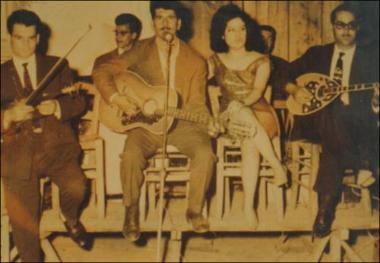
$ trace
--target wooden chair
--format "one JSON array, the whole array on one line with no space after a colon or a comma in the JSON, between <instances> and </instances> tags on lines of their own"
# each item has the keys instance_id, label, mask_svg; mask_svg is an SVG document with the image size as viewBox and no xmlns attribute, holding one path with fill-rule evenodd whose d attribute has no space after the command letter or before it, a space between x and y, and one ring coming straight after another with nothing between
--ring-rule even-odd
<instances>
[{"instance_id":1,"label":"wooden chair","mask_svg":"<svg viewBox=\"0 0 380 263\"><path fill-rule=\"evenodd\" d=\"M11 256L10 235L10 231L11 231L9 219L5 205L4 195L3 184L1 180L1 262L10 262L11 260Z\"/></svg>"},{"instance_id":2,"label":"wooden chair","mask_svg":"<svg viewBox=\"0 0 380 263\"><path fill-rule=\"evenodd\" d=\"M86 177L92 181L91 190L90 205L96 205L97 213L100 218L105 218L105 198L104 157L104 142L102 138L98 136L99 120L99 112L100 94L93 85L86 83L79 83L80 87L85 93L88 108L86 113L79 119L79 142L83 152L81 166ZM52 194L53 198L52 203L53 208L59 208L59 195L57 186L52 183Z\"/></svg>"},{"instance_id":3,"label":"wooden chair","mask_svg":"<svg viewBox=\"0 0 380 263\"><path fill-rule=\"evenodd\" d=\"M291 209L296 209L299 200L301 187L305 188L308 192L308 206L313 217L316 215L318 208L318 202L317 193L312 189L316 179L319 167L319 158L321 150L321 146L318 144L311 143L304 140L300 140L296 141L292 141L287 144L287 158L290 164L289 166L291 173L292 181L291 192L290 205L289 203ZM306 176L307 183L305 185L304 180Z\"/></svg>"},{"instance_id":4,"label":"wooden chair","mask_svg":"<svg viewBox=\"0 0 380 263\"><path fill-rule=\"evenodd\" d=\"M95 186L95 195L92 195L92 202L96 204L98 216L104 219L105 213L105 198L104 159L105 161L104 152L104 140L98 135L99 125L99 111L100 95L95 86L88 84L83 84L81 88L86 91L90 107L85 115L80 119L79 130L79 140L83 153L83 157L81 166L87 178L92 180L92 186Z\"/></svg>"},{"instance_id":5,"label":"wooden chair","mask_svg":"<svg viewBox=\"0 0 380 263\"><path fill-rule=\"evenodd\" d=\"M231 178L241 178L241 160L240 141L233 141L227 137L221 136L217 141L217 156L218 156L216 185L216 214L217 218L222 219L224 209L224 214L228 214L231 208L230 189ZM267 187L267 183L271 181L266 179L274 176L273 172L266 160L262 160L259 172L259 179L264 179L261 183L259 196L265 199L265 204L267 204L266 197L269 195L266 191ZM275 202L277 217L280 221L284 218L284 190L281 188L273 187L273 194ZM214 115L220 111L219 104L219 96L221 95L219 87L209 87L209 96L211 104L211 108ZM277 156L281 157L281 152L280 137L275 137L272 142L274 146ZM265 98L270 97L270 91L267 91Z\"/></svg>"},{"instance_id":6,"label":"wooden chair","mask_svg":"<svg viewBox=\"0 0 380 263\"><path fill-rule=\"evenodd\" d=\"M290 204L290 209L296 209L300 198L300 193L302 188L306 189L308 193L308 205L312 218L316 216L318 209L318 194L313 189L317 176L319 168L320 154L322 150L321 145L309 142L305 140L298 140L296 141L292 141L287 144L287 158L290 164L289 166L292 176L292 182ZM347 179L351 179L344 175L343 181L343 185L357 189L360 193L360 200L359 204L362 208L364 213L370 217L372 213L372 209L370 193L368 187L358 185L353 181L345 180ZM347 169L344 173L347 175L352 175L352 170ZM343 201L339 207L342 207L344 202L344 195L342 192L341 200ZM355 179L355 176L351 177Z\"/></svg>"},{"instance_id":7,"label":"wooden chair","mask_svg":"<svg viewBox=\"0 0 380 263\"><path fill-rule=\"evenodd\" d=\"M139 202L140 212L140 220L144 221L149 213L155 212L157 208L158 194L160 179L160 175L162 164L162 151L160 148L153 157L149 159L148 166L144 171L145 180L144 181L141 190L141 194ZM172 184L178 185L178 183L185 185L185 191L177 193L177 195L185 195L187 200L189 192L190 164L190 158L179 152L177 148L171 145L167 145L167 156L165 163L167 174L165 181L165 186Z\"/></svg>"},{"instance_id":8,"label":"wooden chair","mask_svg":"<svg viewBox=\"0 0 380 263\"><path fill-rule=\"evenodd\" d=\"M10 220L5 206L4 189L2 179L1 182L1 241L1 262L10 262L19 261L17 248L13 245L11 247L11 235L12 229L10 224ZM41 244L41 248L45 255L46 262L60 262L59 258L48 239L46 235L40 234ZM40 188L41 192L41 198L44 194L43 190L44 188L43 186L48 180L45 178L41 180Z\"/></svg>"}]
</instances>

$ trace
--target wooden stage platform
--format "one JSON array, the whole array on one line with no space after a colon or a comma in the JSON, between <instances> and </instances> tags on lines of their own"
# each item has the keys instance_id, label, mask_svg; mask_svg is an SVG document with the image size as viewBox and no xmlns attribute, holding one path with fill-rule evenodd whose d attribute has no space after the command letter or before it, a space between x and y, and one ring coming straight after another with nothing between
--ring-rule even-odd
<instances>
[{"instance_id":1,"label":"wooden stage platform","mask_svg":"<svg viewBox=\"0 0 380 263\"><path fill-rule=\"evenodd\" d=\"M311 231L314 218L312 216L310 210L306 207L299 206L295 209L285 211L285 216L282 220L276 216L276 211L270 207L266 210L259 208L257 213L259 221L257 228L251 228L245 220L241 206L237 205L241 200L238 198L233 202L231 212L219 219L214 216L214 208L213 203L211 203L208 217L210 225L210 231L232 232L241 232L245 231L252 232L278 232ZM106 218L98 218L95 207L90 207L84 210L82 215L81 220L89 232L121 232L124 216L124 208L120 200L112 200L107 203ZM367 229L379 229L379 214L378 210L373 210L371 216L365 215L362 208L358 205L347 208L337 209L336 218L333 225L333 229L339 229L341 228L354 230ZM187 223L185 217L186 203L183 198L174 198L167 202L164 214L163 231L191 231L191 225ZM53 210L48 210L43 213L41 228L41 232L56 232L65 231L57 211ZM158 210L147 214L146 220L141 219L141 231L146 232L157 231L158 217Z\"/></svg>"},{"instance_id":2,"label":"wooden stage platform","mask_svg":"<svg viewBox=\"0 0 380 263\"><path fill-rule=\"evenodd\" d=\"M250 227L246 221L242 209L243 193L238 191L234 195L230 212L221 218L216 217L214 200L209 204L208 216L211 232L277 232L281 233L280 243L284 243L289 232L311 232L314 219L310 209L304 204L297 205L296 209L287 209L283 218L278 217L278 211L274 211L274 204L258 205L257 212L259 223L256 228ZM349 208L338 208L331 235L314 243L312 251L307 261L319 261L325 248L329 243L331 252L329 256L332 261L341 261L343 249L350 257L351 261L362 262L360 258L350 247L347 242L350 230L379 230L379 213L378 209L372 209L371 214L365 213L363 207L359 203L347 205ZM164 220L162 230L170 233L170 240L162 250L161 261L180 262L182 255L182 233L192 231L191 225L185 220L186 202L185 198L172 198L165 200ZM120 199L112 199L107 202L106 216L100 219L98 211L94 205L89 205L82 213L81 220L89 233L104 233L121 232L124 219L124 208ZM48 237L53 233L60 232L66 232L57 209L52 209L43 212L41 222L41 245L46 257L45 260L49 262L60 262L60 258ZM158 228L158 210L147 212L146 218L141 218L141 232L156 232ZM18 252L14 249L10 250L9 243L3 243L8 245L1 250L7 253L10 251L9 259L14 259ZM2 242L9 236L2 227Z\"/></svg>"}]
</instances>

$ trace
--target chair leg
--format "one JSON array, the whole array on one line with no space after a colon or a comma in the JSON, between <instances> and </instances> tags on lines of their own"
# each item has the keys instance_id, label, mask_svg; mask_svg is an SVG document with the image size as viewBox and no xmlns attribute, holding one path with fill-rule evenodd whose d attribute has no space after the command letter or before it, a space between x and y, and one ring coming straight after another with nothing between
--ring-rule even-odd
<instances>
[{"instance_id":1,"label":"chair leg","mask_svg":"<svg viewBox=\"0 0 380 263\"><path fill-rule=\"evenodd\" d=\"M265 178L260 178L259 176L259 184L258 182L259 188L259 207L264 207L262 208L267 209L268 205L268 189L267 180L266 182Z\"/></svg>"},{"instance_id":2,"label":"chair leg","mask_svg":"<svg viewBox=\"0 0 380 263\"><path fill-rule=\"evenodd\" d=\"M318 209L318 196L316 192L312 189L315 183L317 176L319 168L320 156L320 146L316 144L311 144L311 170L309 178L309 185L310 189L309 194L310 192L309 198L310 210L312 218L316 216Z\"/></svg>"},{"instance_id":3,"label":"chair leg","mask_svg":"<svg viewBox=\"0 0 380 263\"><path fill-rule=\"evenodd\" d=\"M41 247L45 255L45 261L48 262L61 262L61 261L57 253L54 248L50 242L47 238L41 238Z\"/></svg>"},{"instance_id":4,"label":"chair leg","mask_svg":"<svg viewBox=\"0 0 380 263\"><path fill-rule=\"evenodd\" d=\"M9 218L7 215L3 215L2 213L1 218L1 262L10 262L10 229Z\"/></svg>"},{"instance_id":5,"label":"chair leg","mask_svg":"<svg viewBox=\"0 0 380 263\"><path fill-rule=\"evenodd\" d=\"M217 172L216 185L216 215L217 219L222 219L223 209L223 202L224 182L223 175L220 173L222 172L219 168Z\"/></svg>"},{"instance_id":6,"label":"chair leg","mask_svg":"<svg viewBox=\"0 0 380 263\"><path fill-rule=\"evenodd\" d=\"M368 189L366 188L361 188L361 198L360 202L363 210L366 215L368 216L372 216L372 212L371 199L370 193Z\"/></svg>"},{"instance_id":7,"label":"chair leg","mask_svg":"<svg viewBox=\"0 0 380 263\"><path fill-rule=\"evenodd\" d=\"M229 177L224 177L224 210L224 214L229 214L231 209L231 203L230 186L230 182Z\"/></svg>"},{"instance_id":8,"label":"chair leg","mask_svg":"<svg viewBox=\"0 0 380 263\"><path fill-rule=\"evenodd\" d=\"M274 191L273 189L275 200L275 204L277 216L278 221L281 222L284 218L284 196L283 189L279 187L275 186L274 187Z\"/></svg>"},{"instance_id":9,"label":"chair leg","mask_svg":"<svg viewBox=\"0 0 380 263\"><path fill-rule=\"evenodd\" d=\"M59 190L56 184L54 183L52 183L52 207L57 214L57 216L58 216L60 212L59 195Z\"/></svg>"},{"instance_id":10,"label":"chair leg","mask_svg":"<svg viewBox=\"0 0 380 263\"><path fill-rule=\"evenodd\" d=\"M298 161L299 161L299 146L298 142L292 142L291 145L291 155L292 159L291 164L292 182L291 189L291 195L290 206L292 209L296 209L299 193L300 187L297 183L297 181L301 180L299 172L300 168Z\"/></svg>"},{"instance_id":11,"label":"chair leg","mask_svg":"<svg viewBox=\"0 0 380 263\"><path fill-rule=\"evenodd\" d=\"M103 164L104 158L104 149L103 140L100 139L96 141L96 194L97 192L96 198L98 215L101 219L105 217L105 193L104 172L104 162Z\"/></svg>"},{"instance_id":12,"label":"chair leg","mask_svg":"<svg viewBox=\"0 0 380 263\"><path fill-rule=\"evenodd\" d=\"M147 182L148 192L148 213L153 212L156 210L156 198L155 193L156 183L154 182Z\"/></svg>"},{"instance_id":13,"label":"chair leg","mask_svg":"<svg viewBox=\"0 0 380 263\"><path fill-rule=\"evenodd\" d=\"M145 179L141 188L141 192L139 202L140 220L144 222L146 219L146 194L147 196L146 189L146 181Z\"/></svg>"}]
</instances>

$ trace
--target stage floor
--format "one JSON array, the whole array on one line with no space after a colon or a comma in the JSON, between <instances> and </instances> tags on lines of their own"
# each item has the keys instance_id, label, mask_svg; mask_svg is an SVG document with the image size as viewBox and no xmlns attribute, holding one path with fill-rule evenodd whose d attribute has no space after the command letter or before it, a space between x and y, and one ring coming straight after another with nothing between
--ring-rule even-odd
<instances>
[{"instance_id":1,"label":"stage floor","mask_svg":"<svg viewBox=\"0 0 380 263\"><path fill-rule=\"evenodd\" d=\"M230 213L225 215L220 219L216 218L214 202L211 202L208 217L210 225L210 231L232 232L240 232L244 231L253 232L266 232L311 231L314 218L311 214L310 209L304 205L300 205L295 209L285 209L285 215L283 219L277 217L277 214L272 204L266 209L259 207L257 211L259 223L257 228L250 227L246 221L242 209L242 193L237 193L234 198ZM124 216L124 208L120 200L111 200L107 202L106 214L105 218L99 218L95 206L90 206L84 210L81 217L81 221L89 232L121 232ZM333 225L333 229L343 228L356 230L365 229L379 229L379 210L372 210L372 215L367 215L363 213L363 209L358 203L348 208L338 208L336 214L336 219ZM171 198L165 207L163 225L163 231L191 231L191 225L187 223L185 218L186 202L184 198ZM48 232L60 232L65 230L56 210L48 210L43 213L41 231ZM144 232L158 231L158 210L147 213L146 221L141 218L140 228Z\"/></svg>"}]
</instances>

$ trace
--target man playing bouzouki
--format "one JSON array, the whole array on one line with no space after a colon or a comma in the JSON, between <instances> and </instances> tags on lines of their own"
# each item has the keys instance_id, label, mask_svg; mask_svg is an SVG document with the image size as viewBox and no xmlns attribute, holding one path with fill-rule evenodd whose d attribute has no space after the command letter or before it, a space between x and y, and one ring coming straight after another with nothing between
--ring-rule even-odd
<instances>
[{"instance_id":1,"label":"man playing bouzouki","mask_svg":"<svg viewBox=\"0 0 380 263\"><path fill-rule=\"evenodd\" d=\"M175 33L181 28L180 5L175 1L152 1L150 8L155 32L155 36L137 43L135 47L118 58L101 65L93 70L93 79L103 98L108 104L116 106L130 117L138 113L140 109L136 106L137 102L119 91L114 80L116 76L125 74L125 70L134 72L152 86L165 86L168 68L167 61L168 45L171 45L169 88L176 90L182 103L182 109L198 113L209 114L205 104L206 98L206 80L207 76L206 63L196 52L178 38ZM178 121L168 134L168 143L175 146L182 152L191 158L191 167L189 205L187 209L186 216L196 232L206 232L209 228L207 220L201 213L216 158L211 147L210 138L205 127L187 121ZM135 241L140 237L138 202L140 194L140 188L144 180L143 171L147 164L147 160L161 147L162 135L154 134L145 129L137 128L127 131L128 137L125 143L124 151L121 157L121 180L123 192L123 203L125 207L125 218L122 232L126 238ZM213 132L218 132L217 127L209 130Z\"/></svg>"},{"instance_id":2,"label":"man playing bouzouki","mask_svg":"<svg viewBox=\"0 0 380 263\"><path fill-rule=\"evenodd\" d=\"M319 169L314 189L318 192L319 209L313 227L314 234L318 237L328 236L334 217L335 208L341 192L344 170L348 168L364 173L378 169L378 141L377 116L373 111L373 91L361 91L353 93L344 92L324 108L310 115L304 116L296 116L291 140L305 139L322 145L322 150L320 158ZM295 79L307 73L319 73L329 77L341 86L346 87L353 84L378 82L379 62L378 55L356 41L360 30L358 13L348 4L341 4L331 14L331 20L335 42L327 45L311 47L305 54L291 63L291 78ZM305 88L298 87L294 83L288 83L286 89L299 104L308 104L312 96Z\"/></svg>"}]
</instances>

